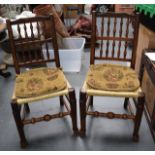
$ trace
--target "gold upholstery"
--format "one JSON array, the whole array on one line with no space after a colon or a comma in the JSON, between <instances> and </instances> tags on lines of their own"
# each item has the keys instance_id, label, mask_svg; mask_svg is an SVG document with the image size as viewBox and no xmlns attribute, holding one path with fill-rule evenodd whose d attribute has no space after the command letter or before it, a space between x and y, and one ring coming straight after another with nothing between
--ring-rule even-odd
<instances>
[{"instance_id":1,"label":"gold upholstery","mask_svg":"<svg viewBox=\"0 0 155 155\"><path fill-rule=\"evenodd\" d=\"M86 92L89 96L104 96L119 97L136 97L141 96L143 95L142 91L140 87L136 90L134 91L112 91L100 90L94 89L88 86L86 82L83 84L82 91L82 92Z\"/></svg>"},{"instance_id":2,"label":"gold upholstery","mask_svg":"<svg viewBox=\"0 0 155 155\"><path fill-rule=\"evenodd\" d=\"M121 92L126 91L124 92L131 91L135 91L139 88L140 84L137 76L135 71L132 69L128 67L118 65L106 64L97 64L95 65L91 65L87 75L86 82L89 87L93 89L109 91L117 91Z\"/></svg>"},{"instance_id":3,"label":"gold upholstery","mask_svg":"<svg viewBox=\"0 0 155 155\"><path fill-rule=\"evenodd\" d=\"M56 68L41 68L37 69L33 69L23 73L17 76L16 80L15 89L15 93L16 97L23 98L34 97L38 96L52 93L57 92L66 88L67 85L63 73L60 69Z\"/></svg>"},{"instance_id":4,"label":"gold upholstery","mask_svg":"<svg viewBox=\"0 0 155 155\"><path fill-rule=\"evenodd\" d=\"M67 85L66 88L60 91L51 93L47 93L43 95L41 95L34 97L20 98L15 95L15 90L14 90L12 98L12 100L14 100L19 104L23 104L30 103L41 100L55 97L68 94L69 93L69 89L71 89L72 88L69 82L66 80Z\"/></svg>"}]
</instances>

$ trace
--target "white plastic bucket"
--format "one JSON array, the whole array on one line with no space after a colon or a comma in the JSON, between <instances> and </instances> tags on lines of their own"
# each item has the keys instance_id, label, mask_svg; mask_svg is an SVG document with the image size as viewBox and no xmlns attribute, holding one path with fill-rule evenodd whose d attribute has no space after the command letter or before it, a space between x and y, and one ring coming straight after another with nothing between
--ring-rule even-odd
<instances>
[{"instance_id":1,"label":"white plastic bucket","mask_svg":"<svg viewBox=\"0 0 155 155\"><path fill-rule=\"evenodd\" d=\"M82 53L84 49L85 39L86 38L63 38L63 44L62 48L59 49L59 54L61 67L62 67L64 72L80 72L81 66ZM52 54L53 56L53 52L52 48L49 51L51 56ZM52 66L52 63L47 63L47 66L50 67Z\"/></svg>"}]
</instances>

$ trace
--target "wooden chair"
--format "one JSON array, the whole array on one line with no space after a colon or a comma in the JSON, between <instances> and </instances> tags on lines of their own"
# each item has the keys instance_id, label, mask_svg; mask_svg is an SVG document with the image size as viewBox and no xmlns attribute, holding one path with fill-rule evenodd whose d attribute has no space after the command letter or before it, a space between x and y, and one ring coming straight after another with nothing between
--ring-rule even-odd
<instances>
[{"instance_id":1,"label":"wooden chair","mask_svg":"<svg viewBox=\"0 0 155 155\"><path fill-rule=\"evenodd\" d=\"M76 108L76 103L75 90L71 86L65 77L60 67L59 54L56 35L54 20L53 16L43 16L41 17L36 17L19 19L14 21L7 20L7 26L9 35L10 47L11 45L16 75L16 81L15 88L11 102L11 106L18 131L20 137L20 141L21 147L25 147L27 145L27 141L25 136L23 126L29 124L34 124L41 121L49 121L56 118L62 118L70 114L71 118L73 127L73 132L76 133L77 131ZM27 119L21 115L22 111L29 113L30 111L28 104L33 102L50 98L54 97L59 97L60 101L60 106L66 105L67 112L63 112L57 113L52 115L48 114L41 117L36 117ZM51 68L47 68L46 65L47 62L54 62L57 67ZM52 30L48 32L50 37L45 37L45 33L46 26L50 26ZM29 71L25 71L23 67L29 67L30 69ZM53 47L53 55L50 51L51 46ZM15 31L16 27L16 37L14 37ZM44 88L41 92L41 90L44 86ZM12 30L14 26L14 31Z\"/></svg>"},{"instance_id":2,"label":"wooden chair","mask_svg":"<svg viewBox=\"0 0 155 155\"><path fill-rule=\"evenodd\" d=\"M81 125L80 134L85 136L86 128L86 115L98 117L106 117L111 119L113 118L130 119L134 121L133 140L138 141L138 133L142 116L144 104L144 94L141 89L139 85L139 80L134 70L135 65L136 49L137 45L138 27L138 17L135 15L131 15L119 13L108 13L100 14L93 11L92 16L92 23L93 23L91 40L90 63L90 68L83 86L80 92L80 105L81 121ZM88 106L93 105L93 96L125 97L124 106L125 110L128 108L129 98L133 98L136 106L136 114L134 113L130 115L128 114L116 114L112 112L105 113L96 111L90 111ZM119 61L121 65L108 65L111 63L118 63ZM100 43L100 47L95 47L96 42ZM105 64L99 64L100 60ZM130 67L127 67L126 64L130 64ZM133 75L133 77L129 78L127 77ZM121 70L126 70L126 73ZM94 63L98 63L97 65Z\"/></svg>"}]
</instances>

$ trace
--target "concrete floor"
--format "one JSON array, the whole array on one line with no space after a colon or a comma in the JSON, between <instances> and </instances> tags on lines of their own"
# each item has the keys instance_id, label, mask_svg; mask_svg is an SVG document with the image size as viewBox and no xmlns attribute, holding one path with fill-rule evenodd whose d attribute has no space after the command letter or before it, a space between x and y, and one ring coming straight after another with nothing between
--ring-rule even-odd
<instances>
[{"instance_id":1,"label":"concrete floor","mask_svg":"<svg viewBox=\"0 0 155 155\"><path fill-rule=\"evenodd\" d=\"M73 136L71 122L70 116L68 116L62 119L56 119L49 122L43 122L33 125L29 125L25 126L25 132L29 145L25 150L112 150L110 151L117 150L155 150L155 145L152 138L148 125L144 116L143 117L141 126L140 131L140 142L136 143L132 141L133 122L129 120L130 121L118 120L120 119L111 120L104 118L93 118L89 116L87 118L87 134L85 138ZM19 138L11 110L10 101L13 88L14 84L15 74L13 67L9 67L8 69L12 74L12 76L6 79L0 76L0 150L21 150L19 143ZM89 49L85 49L85 52L83 53L81 71L78 73L65 73L67 78L76 90L77 103L78 127L80 127L79 116L79 91L85 78L86 73L88 69L89 63ZM98 98L100 97L94 99L98 104L94 103L94 109L97 109L105 111L111 111L124 113L125 111L123 108L123 98L116 99L112 98ZM50 113L60 110L58 99L54 97L54 99L30 104L31 116L44 114L49 112ZM0 50L0 62L2 62L2 53Z\"/></svg>"}]
</instances>

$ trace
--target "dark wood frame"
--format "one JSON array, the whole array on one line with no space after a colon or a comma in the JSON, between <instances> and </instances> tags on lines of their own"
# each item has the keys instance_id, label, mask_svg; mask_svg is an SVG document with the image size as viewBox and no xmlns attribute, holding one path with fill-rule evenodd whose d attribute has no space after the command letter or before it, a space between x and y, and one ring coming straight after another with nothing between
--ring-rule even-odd
<instances>
[{"instance_id":1,"label":"dark wood frame","mask_svg":"<svg viewBox=\"0 0 155 155\"><path fill-rule=\"evenodd\" d=\"M144 68L146 68L146 70L150 78L152 83L155 85L154 76L155 72L155 68L153 67L154 65L152 61L145 55L146 51L148 53L154 51L154 49L144 49L142 53L141 63L139 75L141 84L142 86L142 80L144 72ZM154 102L154 106L152 114L152 116L149 115L151 114L149 114L146 106L146 102L145 100L144 108L144 112L146 119L148 123L149 129L150 127L151 134L153 138L153 139L155 143L155 100Z\"/></svg>"},{"instance_id":2,"label":"dark wood frame","mask_svg":"<svg viewBox=\"0 0 155 155\"><path fill-rule=\"evenodd\" d=\"M60 68L59 54L57 42L56 35L54 20L53 16L48 16L50 17L37 17L21 19L14 21L7 20L7 26L9 34L9 38L13 56L14 63L16 74L20 74L20 68L23 67L28 66L32 64L44 64L47 62L51 62L51 61L55 62L56 67ZM17 128L20 138L20 143L22 148L26 147L27 145L27 141L24 132L24 125L30 124L34 124L41 121L49 121L56 118L62 118L68 115L72 116L71 117L73 129L74 134L76 134L78 130L77 127L76 104L76 100L75 91L73 88L69 88L69 92L67 95L59 96L60 102L60 106L65 106L67 110L67 112L62 112L55 114L52 115L48 114L41 117L35 118L26 119L25 114L30 112L30 109L28 103L20 104L18 104L18 99L16 99L16 98L11 101L11 105L13 114L16 124ZM24 45L28 46L29 47L25 49L28 50L30 45L31 46L41 44L43 43L51 43L53 44L54 54L54 58L51 58L49 54L49 50L47 46L46 45L47 58L43 57L38 57L36 53L35 58L37 59L32 59L31 55L29 55L29 59L21 62L18 57L17 54L19 45L21 47L23 47L20 53L24 54L25 47ZM34 36L33 31L33 27L32 22L44 22L44 27L47 23L52 25L51 26L51 32L49 32L50 36L49 38L43 37L40 36L44 34L44 30L42 34L39 32L41 27L37 26L38 36L36 37ZM27 34L27 29L25 25L24 27L25 38L23 39L21 35L21 30L20 32L19 24L24 24L29 23L30 23L31 37L29 38ZM16 24L18 28L19 38L17 39L14 38L13 33L12 26ZM30 52L37 52L34 50Z\"/></svg>"},{"instance_id":3,"label":"dark wood frame","mask_svg":"<svg viewBox=\"0 0 155 155\"><path fill-rule=\"evenodd\" d=\"M92 21L93 25L92 28L91 49L90 60L90 64L94 64L96 59L97 60L108 60L123 61L127 61L131 62L131 68L133 68L134 70L135 64L136 50L137 46L138 30L139 25L138 18L136 15L130 15L122 13L108 13L100 14L93 11L92 14ZM82 136L86 134L86 116L89 115L97 117L106 117L110 119L117 118L126 119L130 119L134 121L133 140L138 142L139 138L139 134L138 134L142 117L145 97L143 93L141 93L138 97L136 101L134 98L136 109L136 114L134 114L131 111L131 115L123 114L116 114L112 112L105 113L96 111L88 111L90 105L93 106L93 96L88 95L86 91L86 90L81 89L80 94L80 112L81 126L80 133ZM128 42L126 41L132 41L133 47L132 55L130 59L128 59L124 57L123 59L118 57L114 58L113 54L110 58L106 55L104 58L101 54L99 58L95 56L95 44L97 40L113 40L113 42L116 40L122 41L121 40ZM130 21L131 22L134 28L134 37L132 38L128 38L127 36L123 38L121 36L122 31L121 29L120 36L120 37L115 37L116 27L116 23L113 24L115 24L113 33L114 33L113 37L103 36L97 36L97 32L96 23L97 17L101 17L104 20L105 17L108 18L108 28L107 32L109 35L110 27L110 22L109 18L111 17L115 18L118 17L122 19L123 17L128 18L128 25ZM126 109L130 106L129 101L129 97L126 97L124 103L124 108ZM101 28L101 34L105 34L103 32L103 28ZM101 21L102 26L101 27L105 24ZM121 21L119 25L122 25ZM115 46L115 44L112 45Z\"/></svg>"}]
</instances>

